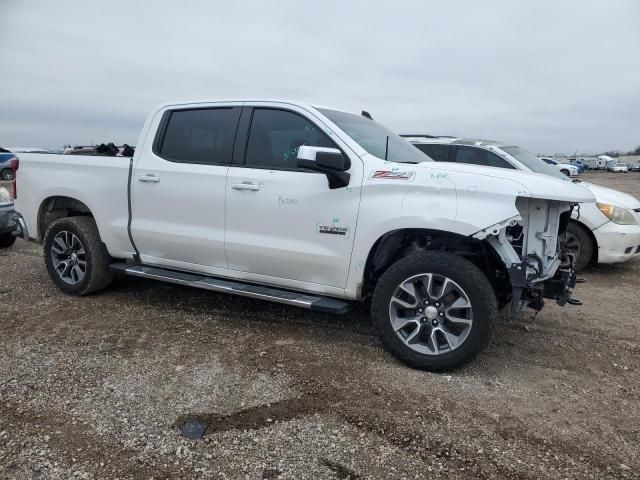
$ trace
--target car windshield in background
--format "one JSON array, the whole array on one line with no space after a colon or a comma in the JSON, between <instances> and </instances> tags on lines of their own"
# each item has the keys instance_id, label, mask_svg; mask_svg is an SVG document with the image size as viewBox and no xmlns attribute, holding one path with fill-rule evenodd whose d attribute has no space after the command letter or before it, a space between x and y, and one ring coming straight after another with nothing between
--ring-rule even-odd
<instances>
[{"instance_id":1,"label":"car windshield in background","mask_svg":"<svg viewBox=\"0 0 640 480\"><path fill-rule=\"evenodd\" d=\"M340 111L325 109L318 110L331 120L364 149L369 153L381 159L385 159L389 161L403 163L409 163L432 162L431 158L392 131L368 118ZM387 150L387 137L388 139L388 153Z\"/></svg>"},{"instance_id":2,"label":"car windshield in background","mask_svg":"<svg viewBox=\"0 0 640 480\"><path fill-rule=\"evenodd\" d=\"M535 173L541 173L565 180L569 180L569 178L561 172L533 154L517 146L510 147L501 147L499 148L515 158Z\"/></svg>"}]
</instances>

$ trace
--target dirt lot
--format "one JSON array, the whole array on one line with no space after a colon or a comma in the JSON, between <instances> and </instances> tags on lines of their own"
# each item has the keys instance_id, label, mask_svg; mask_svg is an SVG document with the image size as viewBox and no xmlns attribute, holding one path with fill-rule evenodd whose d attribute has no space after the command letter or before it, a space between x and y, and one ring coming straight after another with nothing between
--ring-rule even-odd
<instances>
[{"instance_id":1,"label":"dirt lot","mask_svg":"<svg viewBox=\"0 0 640 480\"><path fill-rule=\"evenodd\" d=\"M490 347L468 367L450 374L431 374L409 369L384 352L373 333L364 307L340 318L266 303L134 279L121 279L107 292L83 298L66 297L53 286L44 269L40 245L18 241L13 249L0 253L0 478L145 478L355 479L436 478L640 478L640 261L589 270L576 291L584 306L560 308L552 304L536 317L517 322L499 319ZM640 196L640 174L590 174L588 179ZM178 427L193 418L207 425L204 440L185 439Z\"/></svg>"}]
</instances>

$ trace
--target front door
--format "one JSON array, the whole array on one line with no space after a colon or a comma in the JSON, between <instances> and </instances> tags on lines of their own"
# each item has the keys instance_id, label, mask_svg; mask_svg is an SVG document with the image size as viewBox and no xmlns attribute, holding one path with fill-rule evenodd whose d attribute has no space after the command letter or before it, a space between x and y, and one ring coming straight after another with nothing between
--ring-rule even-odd
<instances>
[{"instance_id":1,"label":"front door","mask_svg":"<svg viewBox=\"0 0 640 480\"><path fill-rule=\"evenodd\" d=\"M225 188L241 106L233 105L166 111L159 127L159 135L152 145L146 145L134 168L132 180L132 220L131 229L134 242L144 263L202 272L214 272L227 267L224 248Z\"/></svg>"},{"instance_id":2,"label":"front door","mask_svg":"<svg viewBox=\"0 0 640 480\"><path fill-rule=\"evenodd\" d=\"M226 232L225 244L229 269L244 272L341 288L345 287L349 267L360 200L359 189L362 179L362 163L354 154L352 160L350 187L330 189L325 174L298 169L296 165L297 150L302 145L338 148L336 144L325 134L321 128L299 112L279 109L255 108L252 112L243 165L230 167L227 181Z\"/></svg>"}]
</instances>

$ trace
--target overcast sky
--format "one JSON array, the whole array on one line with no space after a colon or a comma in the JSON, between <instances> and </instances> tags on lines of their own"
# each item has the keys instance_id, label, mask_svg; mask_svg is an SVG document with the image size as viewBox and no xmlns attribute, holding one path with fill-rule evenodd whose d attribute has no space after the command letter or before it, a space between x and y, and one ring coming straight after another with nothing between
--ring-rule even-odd
<instances>
[{"instance_id":1,"label":"overcast sky","mask_svg":"<svg viewBox=\"0 0 640 480\"><path fill-rule=\"evenodd\" d=\"M167 101L212 98L260 97L294 99L356 111L369 110L376 120L399 132L443 134L498 139L522 145L536 153L605 151L611 149L629 150L640 143L640 0L564 1L435 1L240 1L108 1L72 0L42 1L0 0L0 146L60 147L65 144L111 141L135 144L145 116L154 105Z\"/></svg>"}]
</instances>

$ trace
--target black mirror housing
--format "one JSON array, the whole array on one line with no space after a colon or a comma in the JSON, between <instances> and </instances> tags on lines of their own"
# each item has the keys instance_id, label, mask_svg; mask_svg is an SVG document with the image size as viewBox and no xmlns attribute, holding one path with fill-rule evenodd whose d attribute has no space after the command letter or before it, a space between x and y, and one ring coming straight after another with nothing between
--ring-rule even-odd
<instances>
[{"instance_id":1,"label":"black mirror housing","mask_svg":"<svg viewBox=\"0 0 640 480\"><path fill-rule=\"evenodd\" d=\"M350 178L350 174L346 172L351 166L350 160L340 150L318 147L301 146L298 151L297 166L303 168L324 173L327 177L329 184L329 188L334 189L348 186Z\"/></svg>"},{"instance_id":2,"label":"black mirror housing","mask_svg":"<svg viewBox=\"0 0 640 480\"><path fill-rule=\"evenodd\" d=\"M344 156L341 152L337 153L331 152L323 152L321 151L316 153L316 163L319 167L328 169L336 171L347 171L351 167L349 158Z\"/></svg>"}]
</instances>

